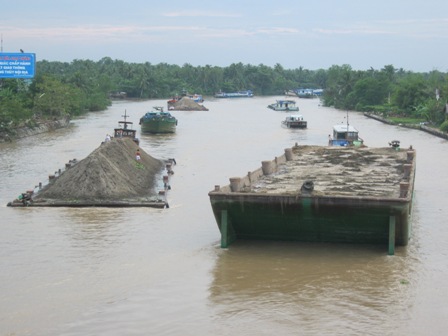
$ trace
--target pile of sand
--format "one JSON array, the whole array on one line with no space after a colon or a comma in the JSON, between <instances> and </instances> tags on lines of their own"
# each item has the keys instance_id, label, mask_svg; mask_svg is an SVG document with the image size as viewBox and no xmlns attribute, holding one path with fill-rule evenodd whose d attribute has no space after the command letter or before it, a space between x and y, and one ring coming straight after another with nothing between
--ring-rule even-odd
<instances>
[{"instance_id":1,"label":"pile of sand","mask_svg":"<svg viewBox=\"0 0 448 336\"><path fill-rule=\"evenodd\" d=\"M130 138L114 138L110 141L103 143L87 157L66 170L58 177L35 195L34 200L82 201L127 200L145 196L155 195L158 178L162 179L161 174L164 162L154 158L145 152ZM139 148L141 160L136 161L136 152Z\"/></svg>"},{"instance_id":2,"label":"pile of sand","mask_svg":"<svg viewBox=\"0 0 448 336\"><path fill-rule=\"evenodd\" d=\"M169 110L188 111L198 111L202 110L204 111L208 111L208 109L202 105L199 104L191 99L187 97L182 97L181 99L174 103L170 104Z\"/></svg>"}]
</instances>

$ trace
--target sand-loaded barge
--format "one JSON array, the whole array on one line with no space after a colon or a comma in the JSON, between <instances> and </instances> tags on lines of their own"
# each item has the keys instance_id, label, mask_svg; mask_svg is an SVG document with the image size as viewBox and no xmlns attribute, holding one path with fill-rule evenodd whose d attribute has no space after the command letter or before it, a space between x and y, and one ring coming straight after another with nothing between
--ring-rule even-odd
<instances>
[{"instance_id":1,"label":"sand-loaded barge","mask_svg":"<svg viewBox=\"0 0 448 336\"><path fill-rule=\"evenodd\" d=\"M212 209L221 234L221 247L226 248L237 239L282 240L308 242L385 244L388 248L388 254L395 254L395 246L407 246L411 233L411 213L413 198L416 163L416 152L412 147L405 149L394 147L383 148L300 146L296 145L291 148L285 149L284 154L270 161L262 161L262 166L243 177L231 177L229 185L221 186L216 185L214 190L209 192Z\"/></svg>"},{"instance_id":2,"label":"sand-loaded barge","mask_svg":"<svg viewBox=\"0 0 448 336\"><path fill-rule=\"evenodd\" d=\"M13 207L141 207L168 208L167 193L171 188L170 183L170 178L173 173L172 165L176 163L174 159L161 160L153 157L138 146L132 137L124 136L109 138L84 159L79 161L74 159L65 164L65 168L57 170L54 174L49 174L49 180L47 184L40 183L32 189L26 191L7 205Z\"/></svg>"}]
</instances>

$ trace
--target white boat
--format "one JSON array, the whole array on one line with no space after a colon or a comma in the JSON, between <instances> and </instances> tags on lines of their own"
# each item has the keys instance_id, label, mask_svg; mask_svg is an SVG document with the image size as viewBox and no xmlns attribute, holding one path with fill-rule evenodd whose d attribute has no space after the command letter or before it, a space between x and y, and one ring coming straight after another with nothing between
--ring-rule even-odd
<instances>
[{"instance_id":1,"label":"white boat","mask_svg":"<svg viewBox=\"0 0 448 336\"><path fill-rule=\"evenodd\" d=\"M313 89L297 89L296 91L296 95L300 98L314 98L317 96L314 93Z\"/></svg>"},{"instance_id":2,"label":"white boat","mask_svg":"<svg viewBox=\"0 0 448 336\"><path fill-rule=\"evenodd\" d=\"M303 116L298 114L294 114L294 115L287 116L282 122L282 126L283 125L289 128L307 128L307 121L304 120Z\"/></svg>"},{"instance_id":3,"label":"white boat","mask_svg":"<svg viewBox=\"0 0 448 336\"><path fill-rule=\"evenodd\" d=\"M285 90L284 95L285 93L285 96L297 97L295 90Z\"/></svg>"},{"instance_id":4,"label":"white boat","mask_svg":"<svg viewBox=\"0 0 448 336\"><path fill-rule=\"evenodd\" d=\"M268 108L270 108L276 111L299 111L299 107L296 106L296 102L293 100L277 100L275 103L268 105Z\"/></svg>"},{"instance_id":5,"label":"white boat","mask_svg":"<svg viewBox=\"0 0 448 336\"><path fill-rule=\"evenodd\" d=\"M363 145L363 140L359 136L359 131L354 127L348 124L339 124L334 126L333 127L333 136L329 135L329 146L358 146L358 147Z\"/></svg>"},{"instance_id":6,"label":"white boat","mask_svg":"<svg viewBox=\"0 0 448 336\"><path fill-rule=\"evenodd\" d=\"M246 90L242 91L228 93L224 92L221 91L215 94L215 98L252 98L254 95L252 90Z\"/></svg>"}]
</instances>

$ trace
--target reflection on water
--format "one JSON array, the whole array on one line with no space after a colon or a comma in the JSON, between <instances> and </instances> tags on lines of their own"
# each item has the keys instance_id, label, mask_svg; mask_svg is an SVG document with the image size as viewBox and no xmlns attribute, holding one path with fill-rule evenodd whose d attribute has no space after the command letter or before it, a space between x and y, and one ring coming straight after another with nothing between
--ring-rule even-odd
<instances>
[{"instance_id":1,"label":"reflection on water","mask_svg":"<svg viewBox=\"0 0 448 336\"><path fill-rule=\"evenodd\" d=\"M412 282L412 271L406 261L400 254L393 258L386 256L383 247L370 246L361 248L351 245L282 243L276 242L246 242L238 242L229 249L220 253L215 266L210 298L216 314L230 325L241 320L249 320L253 322L251 328L263 333L268 329L273 333L286 322L286 330L292 331L297 327L305 334L366 334L366 328L374 335L381 331L391 318L399 319L411 302L412 290L416 289ZM381 324L377 330L369 326L372 319Z\"/></svg>"}]
</instances>

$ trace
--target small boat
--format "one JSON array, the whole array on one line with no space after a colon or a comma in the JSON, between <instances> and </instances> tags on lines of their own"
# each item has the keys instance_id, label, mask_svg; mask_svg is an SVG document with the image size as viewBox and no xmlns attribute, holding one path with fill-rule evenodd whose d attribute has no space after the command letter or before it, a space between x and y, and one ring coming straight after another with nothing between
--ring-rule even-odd
<instances>
[{"instance_id":1,"label":"small boat","mask_svg":"<svg viewBox=\"0 0 448 336\"><path fill-rule=\"evenodd\" d=\"M358 147L363 145L363 139L360 138L358 130L352 126L348 124L339 124L334 126L333 127L333 136L329 135L329 146L356 146Z\"/></svg>"},{"instance_id":2,"label":"small boat","mask_svg":"<svg viewBox=\"0 0 448 336\"><path fill-rule=\"evenodd\" d=\"M127 121L128 116L125 109L125 114L122 116L123 120L118 122L119 124L118 128L114 128L114 137L117 138L124 138L122 137L132 138L135 143L139 144L139 140L136 136L136 132L138 131L132 128L133 122ZM106 141L110 140L110 136L106 136Z\"/></svg>"},{"instance_id":3,"label":"small boat","mask_svg":"<svg viewBox=\"0 0 448 336\"><path fill-rule=\"evenodd\" d=\"M307 128L307 121L305 121L302 115L294 114L296 115L291 115L286 117L285 120L282 121L282 125L283 125L289 128Z\"/></svg>"},{"instance_id":4,"label":"small boat","mask_svg":"<svg viewBox=\"0 0 448 336\"><path fill-rule=\"evenodd\" d=\"M223 92L221 91L215 94L215 98L250 98L254 96L252 90L243 90L245 91L241 91L230 93Z\"/></svg>"},{"instance_id":5,"label":"small boat","mask_svg":"<svg viewBox=\"0 0 448 336\"><path fill-rule=\"evenodd\" d=\"M154 107L154 110L146 113L143 117L140 118L140 122L141 128L142 133L174 133L178 123L177 119L168 112L164 112L162 107Z\"/></svg>"},{"instance_id":6,"label":"small boat","mask_svg":"<svg viewBox=\"0 0 448 336\"><path fill-rule=\"evenodd\" d=\"M295 91L297 92L296 93L297 97L302 98L315 98L316 96L313 89L299 89Z\"/></svg>"},{"instance_id":7,"label":"small boat","mask_svg":"<svg viewBox=\"0 0 448 336\"><path fill-rule=\"evenodd\" d=\"M284 93L285 96L290 96L295 97L297 96L295 90L285 90Z\"/></svg>"},{"instance_id":8,"label":"small boat","mask_svg":"<svg viewBox=\"0 0 448 336\"><path fill-rule=\"evenodd\" d=\"M203 96L199 94L189 94L186 96L195 102L198 103L203 103L204 101Z\"/></svg>"},{"instance_id":9,"label":"small boat","mask_svg":"<svg viewBox=\"0 0 448 336\"><path fill-rule=\"evenodd\" d=\"M293 100L277 100L275 103L268 105L268 108L272 109L276 111L299 111L299 107L297 105L296 107L296 102Z\"/></svg>"}]
</instances>

